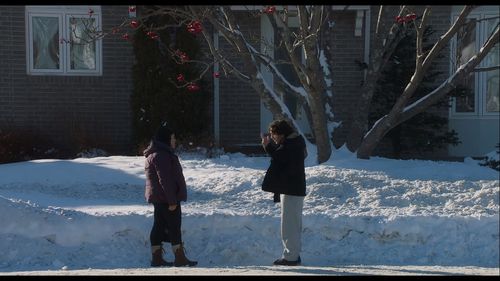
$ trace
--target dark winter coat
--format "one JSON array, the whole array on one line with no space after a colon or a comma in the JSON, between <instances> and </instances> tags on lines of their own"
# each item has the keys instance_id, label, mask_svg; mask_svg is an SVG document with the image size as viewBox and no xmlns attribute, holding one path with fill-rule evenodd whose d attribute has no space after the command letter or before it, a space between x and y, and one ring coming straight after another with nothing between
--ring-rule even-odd
<instances>
[{"instance_id":1,"label":"dark winter coat","mask_svg":"<svg viewBox=\"0 0 500 281\"><path fill-rule=\"evenodd\" d=\"M307 154L303 137L295 133L293 133L284 139L283 144L277 145L271 140L264 148L265 150L271 157L271 163L265 175L262 185L262 190L270 192L289 195L302 196L306 196L306 184L305 177L304 160Z\"/></svg>"},{"instance_id":2,"label":"dark winter coat","mask_svg":"<svg viewBox=\"0 0 500 281\"><path fill-rule=\"evenodd\" d=\"M148 203L166 203L170 205L178 204L178 202L187 200L187 193L185 180L181 166L178 158L175 154L171 146L157 140L153 140L148 147L144 151L144 156L146 157L145 166L146 183L145 188L145 198Z\"/></svg>"}]
</instances>

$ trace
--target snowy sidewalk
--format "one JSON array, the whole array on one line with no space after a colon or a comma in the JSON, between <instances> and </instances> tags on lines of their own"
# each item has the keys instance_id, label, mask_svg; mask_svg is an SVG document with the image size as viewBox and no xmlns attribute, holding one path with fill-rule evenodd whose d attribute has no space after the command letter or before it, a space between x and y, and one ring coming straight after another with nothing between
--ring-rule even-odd
<instances>
[{"instance_id":1,"label":"snowy sidewalk","mask_svg":"<svg viewBox=\"0 0 500 281\"><path fill-rule=\"evenodd\" d=\"M355 266L321 267L303 266L292 267L276 266L253 266L231 267L214 267L206 268L202 267L182 268L169 267L167 268L150 268L94 269L79 270L37 271L0 272L0 275L70 275L199 275L203 275L207 276L216 275L257 275L261 276L270 275L328 275L335 276L358 275L438 275L442 276L449 275L477 275L500 276L500 268L493 268L469 266L465 267L451 266L396 266L374 265L357 265Z\"/></svg>"}]
</instances>

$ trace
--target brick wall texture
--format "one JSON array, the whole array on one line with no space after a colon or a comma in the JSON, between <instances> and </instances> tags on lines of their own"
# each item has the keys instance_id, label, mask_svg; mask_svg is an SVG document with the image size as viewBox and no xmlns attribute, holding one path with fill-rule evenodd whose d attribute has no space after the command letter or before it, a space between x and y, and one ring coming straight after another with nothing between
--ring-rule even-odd
<instances>
[{"instance_id":1,"label":"brick wall texture","mask_svg":"<svg viewBox=\"0 0 500 281\"><path fill-rule=\"evenodd\" d=\"M132 151L131 136L131 114L129 100L132 90L131 67L134 61L132 46L118 36L105 38L103 42L103 76L35 76L26 74L26 43L25 10L24 6L0 6L0 23L4 30L0 35L0 127L24 128L39 132L63 144L78 142L78 139L87 138L98 140L102 148L112 153L126 153ZM347 130L350 124L349 113L356 109L355 104L364 75L353 60L364 61L364 34L367 27L363 23L363 36L354 36L356 11L332 11L330 20L335 22L324 41L327 57L331 61L334 102L334 112L336 121L342 121L343 125L335 131L335 144L340 145L345 141ZM220 144L224 147L231 147L251 143L259 144L260 120L260 98L247 84L233 77L226 78L221 74L220 82ZM104 30L120 24L127 12L127 6L112 6L102 5L101 10ZM433 6L430 23L438 37L450 24L450 6ZM252 38L260 38L260 18L238 11L239 24L245 34L252 34ZM371 6L371 17L370 30L372 37L376 26L378 6ZM448 49L436 65L446 75L448 68ZM234 64L239 65L243 63L234 49L230 49L228 54ZM386 16L394 17L398 6L393 6ZM376 153L383 154L387 144L381 144ZM219 43L222 50L227 44L221 36ZM440 113L447 117L447 109ZM440 77L435 81L443 81L444 77ZM259 48L259 43L255 42L254 46ZM417 13L422 10L419 6Z\"/></svg>"},{"instance_id":2,"label":"brick wall texture","mask_svg":"<svg viewBox=\"0 0 500 281\"><path fill-rule=\"evenodd\" d=\"M103 65L102 76L69 76L27 75L25 6L0 6L0 22L4 30L0 35L0 128L25 129L49 138L62 146L101 144L100 148L104 149L111 153L127 153L131 148L131 114L129 100L132 91L131 68L133 61L132 45L117 36L110 36L105 38L102 45ZM128 10L128 6L111 6L101 5L103 30L109 30L113 27L120 25Z\"/></svg>"}]
</instances>

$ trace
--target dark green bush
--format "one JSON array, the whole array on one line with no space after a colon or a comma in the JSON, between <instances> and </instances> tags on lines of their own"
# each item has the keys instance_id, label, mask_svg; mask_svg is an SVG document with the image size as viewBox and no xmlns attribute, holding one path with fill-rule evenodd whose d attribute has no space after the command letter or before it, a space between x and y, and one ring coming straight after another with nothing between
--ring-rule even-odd
<instances>
[{"instance_id":1,"label":"dark green bush","mask_svg":"<svg viewBox=\"0 0 500 281\"><path fill-rule=\"evenodd\" d=\"M460 143L457 133L453 130L450 131L446 130L447 118L439 116L432 111L434 109L442 110L448 106L448 97L445 97L426 111L416 115L408 120L398 125L392 129L384 136L383 140L392 146L392 152L391 157L399 158L405 155L418 155L424 152L431 152L445 147L450 144L455 145ZM373 97L369 119L370 126L389 111L403 92L413 74L415 67L415 35L414 30L408 30L405 38L400 42L383 72ZM426 73L422 82L417 89L410 103L415 101L420 98L429 93L435 85L435 79L441 72L435 70L432 66ZM425 51L432 45L426 43L429 37L434 31L429 27L425 30L423 39Z\"/></svg>"},{"instance_id":2,"label":"dark green bush","mask_svg":"<svg viewBox=\"0 0 500 281\"><path fill-rule=\"evenodd\" d=\"M187 81L194 79L200 75L195 63L188 63L180 64L176 63L166 48L171 45L174 50L182 50L193 60L198 59L200 46L195 36L187 31L185 26L173 27L158 31L159 40L152 39L146 35L149 26L161 26L172 22L168 16L163 15L152 18L136 31L134 37L134 49L136 60L133 69L134 90L131 99L133 118L134 140L139 153L145 147L156 130L163 121L167 121L175 133L179 144L190 145L208 145L210 141L209 126L209 110L210 92L201 80L197 82L200 87L199 91L189 91L186 87L181 87L176 79L177 75L182 73Z\"/></svg>"},{"instance_id":3,"label":"dark green bush","mask_svg":"<svg viewBox=\"0 0 500 281\"><path fill-rule=\"evenodd\" d=\"M60 158L60 151L53 146L50 140L48 140L36 133L19 130L4 130L0 130L0 163L7 163L31 160L35 159L54 158Z\"/></svg>"}]
</instances>

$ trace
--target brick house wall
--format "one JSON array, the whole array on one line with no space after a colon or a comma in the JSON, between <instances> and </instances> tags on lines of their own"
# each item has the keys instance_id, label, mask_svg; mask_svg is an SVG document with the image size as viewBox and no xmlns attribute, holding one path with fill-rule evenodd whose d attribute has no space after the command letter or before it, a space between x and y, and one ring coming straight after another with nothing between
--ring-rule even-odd
<instances>
[{"instance_id":1,"label":"brick house wall","mask_svg":"<svg viewBox=\"0 0 500 281\"><path fill-rule=\"evenodd\" d=\"M250 143L256 144L260 143L260 96L248 84L239 80L233 76L226 78L221 75L221 79L219 79L220 91L220 145L228 151L232 151L240 149ZM254 38L260 38L260 18L243 11L237 11L234 15L238 18L238 22L243 33L250 34ZM236 57L230 60L238 67L244 66L242 60ZM221 36L219 42L221 49L225 47L230 48ZM254 42L253 46L260 49L259 44ZM229 49L232 53L235 49Z\"/></svg>"},{"instance_id":2,"label":"brick house wall","mask_svg":"<svg viewBox=\"0 0 500 281\"><path fill-rule=\"evenodd\" d=\"M0 122L0 128L25 128L49 137L59 144L69 146L81 143L96 144L113 154L131 153L134 149L132 142L131 110L129 100L133 88L131 70L134 59L132 45L117 36L105 37L103 41L103 76L32 76L26 74L26 49L25 6L1 6L0 11L0 21L5 31L0 34ZM364 74L353 60L364 61L364 35L366 27L363 22L363 31L360 37L354 35L356 12L351 10L346 11L331 11L331 18L335 23L325 40L327 58L333 62L331 71L333 84L334 104L333 109L336 121L342 121L343 125L334 131L334 143L337 147L345 142L350 121L350 114L354 109ZM259 144L261 109L260 97L250 86L234 77L221 75L219 82L220 145L228 151L241 150L249 144ZM439 36L449 27L451 6L433 6L430 23L435 31L434 36ZM109 6L105 5L100 7L102 12L103 29L108 30L120 24L127 12L127 6ZM236 11L240 26L245 33L252 34L252 38L260 38L260 18L244 11ZM440 83L448 73L448 49L445 49L442 57L437 64L443 76L436 79ZM373 35L376 25L378 6L371 6L371 45L373 45ZM391 149L388 143L381 143L375 151L375 155L387 155ZM446 148L437 153L435 152L424 157L443 157L447 155ZM232 49L234 57L230 60L237 65L243 65L242 61ZM207 85L213 90L212 75L206 77ZM221 49L228 45L221 36L219 42ZM438 112L443 116L448 117L448 109ZM209 105L213 110L213 95ZM394 17L398 7L393 5ZM257 40L253 46L259 48Z\"/></svg>"},{"instance_id":3,"label":"brick house wall","mask_svg":"<svg viewBox=\"0 0 500 281\"><path fill-rule=\"evenodd\" d=\"M104 37L102 46L103 64L102 76L74 76L26 75L26 41L25 6L0 6L0 24L4 27L0 35L0 106L0 128L25 129L48 138L61 147L88 146L96 145L114 154L128 153L131 148L131 113L129 100L132 90L131 68L133 63L132 45L117 36ZM120 25L127 12L128 6L111 6L101 5L103 30L109 30L113 27Z\"/></svg>"},{"instance_id":4,"label":"brick house wall","mask_svg":"<svg viewBox=\"0 0 500 281\"><path fill-rule=\"evenodd\" d=\"M350 124L351 112L356 109L355 104L359 95L359 90L364 78L364 72L356 65L355 60L364 61L364 36L354 36L356 11L348 10L350 11L331 11L330 20L334 22L334 26L326 31L325 45L325 52L328 59L330 60L333 98L333 110L335 122L343 122L341 126L335 129L333 137L335 146L339 147L345 142Z\"/></svg>"}]
</instances>

